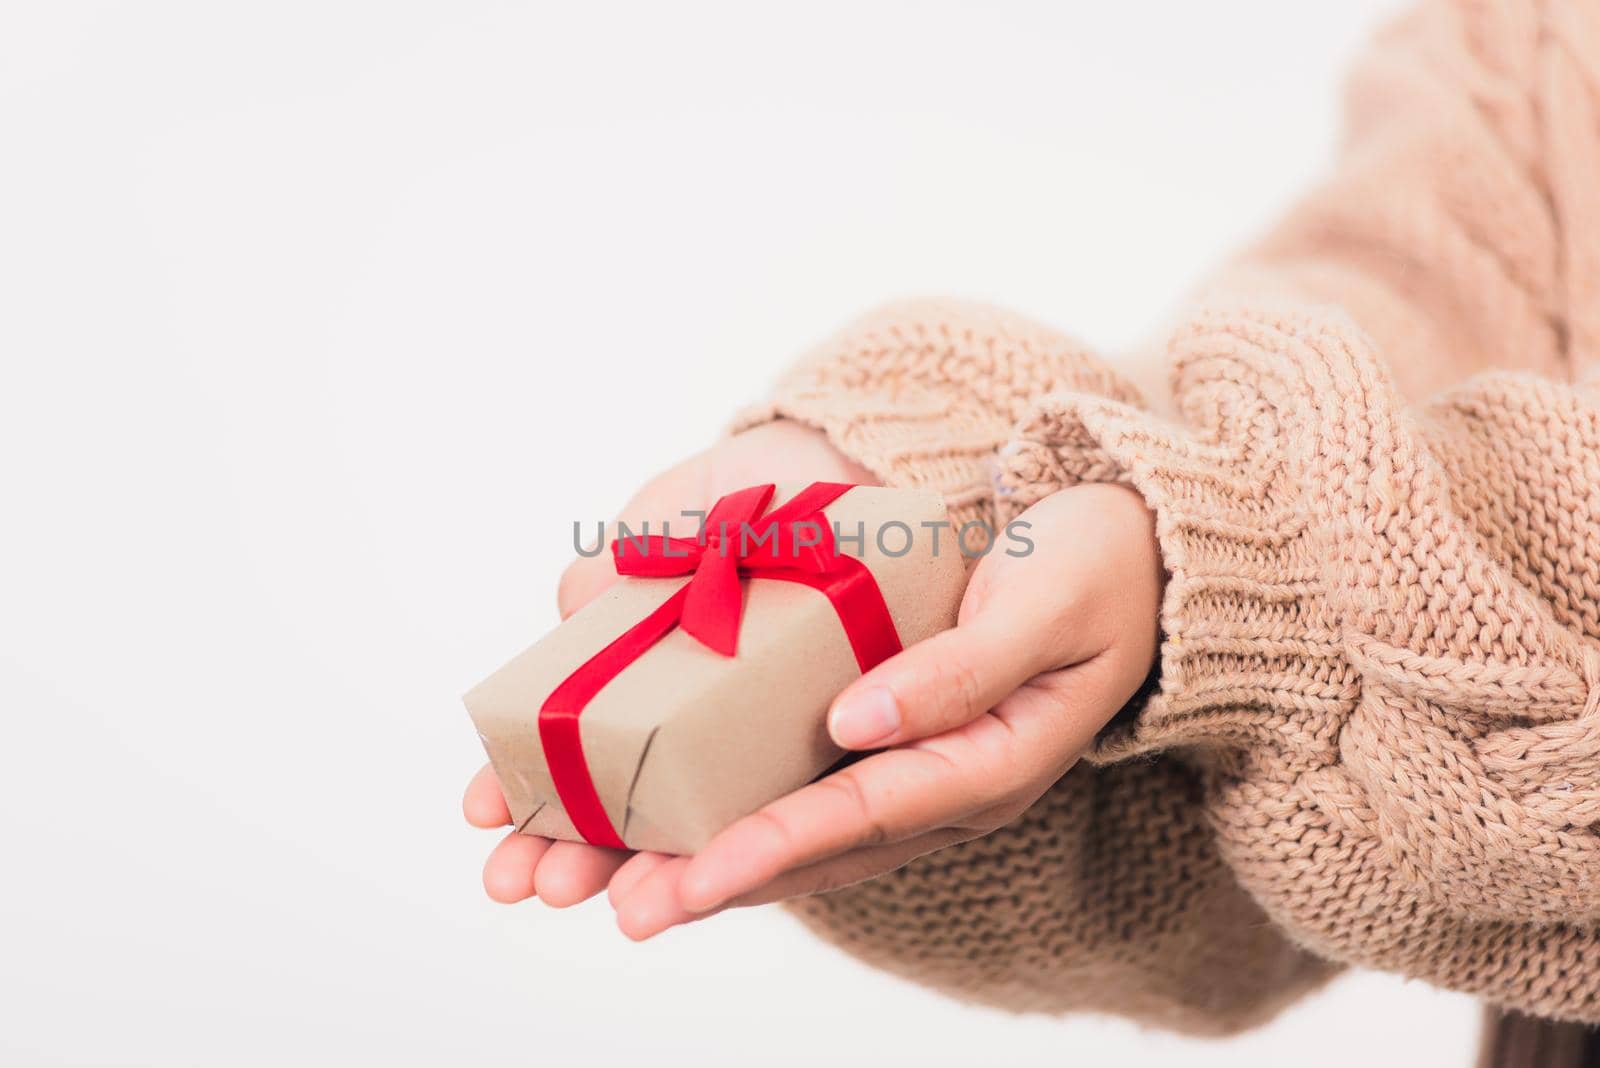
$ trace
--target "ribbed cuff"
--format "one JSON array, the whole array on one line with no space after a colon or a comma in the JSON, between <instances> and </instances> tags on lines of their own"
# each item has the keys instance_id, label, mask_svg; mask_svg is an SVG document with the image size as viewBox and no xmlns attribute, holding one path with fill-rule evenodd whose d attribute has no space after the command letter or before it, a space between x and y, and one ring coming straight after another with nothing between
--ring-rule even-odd
<instances>
[{"instance_id":1,"label":"ribbed cuff","mask_svg":"<svg viewBox=\"0 0 1600 1068\"><path fill-rule=\"evenodd\" d=\"M1103 731L1088 757L1102 763L1180 746L1259 742L1332 744L1331 738L1313 738L1356 693L1357 680L1342 652L1322 601L1314 595L1322 578L1299 498L1303 488L1291 479L1282 454L1284 412L1298 409L1256 361L1257 342L1235 335L1237 319L1213 332L1204 318L1190 331L1194 349L1210 355L1179 360L1177 393L1183 397L1204 397L1204 410L1187 410L1183 426L1125 404L1079 393L1052 395L1039 403L1000 457L1001 522L1055 490L1085 482L1120 482L1139 491L1157 517L1157 535L1168 578L1161 610L1157 686Z\"/></svg>"}]
</instances>

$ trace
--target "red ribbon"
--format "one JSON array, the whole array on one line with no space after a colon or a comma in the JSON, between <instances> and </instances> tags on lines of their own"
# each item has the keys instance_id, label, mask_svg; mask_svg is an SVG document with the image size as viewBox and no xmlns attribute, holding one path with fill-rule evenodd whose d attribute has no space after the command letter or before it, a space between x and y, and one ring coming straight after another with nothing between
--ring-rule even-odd
<instances>
[{"instance_id":1,"label":"red ribbon","mask_svg":"<svg viewBox=\"0 0 1600 1068\"><path fill-rule=\"evenodd\" d=\"M605 685L677 626L720 655L735 656L743 598L741 578L761 578L800 583L820 591L832 603L863 673L902 649L891 614L869 569L858 559L838 552L831 526L821 510L852 488L849 484L816 482L765 516L776 489L771 484L747 488L722 497L707 515L700 539L651 536L614 540L611 548L619 575L665 577L689 574L691 579L664 603L577 668L544 701L538 719L541 743L559 798L574 827L592 845L625 848L599 798L582 748L579 720L585 707Z\"/></svg>"}]
</instances>

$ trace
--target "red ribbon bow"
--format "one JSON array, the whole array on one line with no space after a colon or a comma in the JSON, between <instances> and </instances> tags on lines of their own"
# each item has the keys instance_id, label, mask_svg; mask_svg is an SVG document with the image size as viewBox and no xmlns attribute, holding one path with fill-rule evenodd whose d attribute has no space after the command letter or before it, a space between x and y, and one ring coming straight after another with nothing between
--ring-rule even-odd
<instances>
[{"instance_id":1,"label":"red ribbon bow","mask_svg":"<svg viewBox=\"0 0 1600 1068\"><path fill-rule=\"evenodd\" d=\"M769 514L763 516L776 491L771 483L740 490L720 498L707 516L700 538L686 539L649 535L619 539L611 545L618 574L645 577L692 576L669 600L577 668L544 701L538 719L541 741L556 790L569 819L586 841L596 845L625 848L598 797L582 748L578 718L598 691L678 625L709 649L726 656L735 656L743 600L742 577L755 577L800 583L820 591L832 603L863 673L901 650L893 619L870 571L856 558L839 553L823 509L853 487L846 483L812 484Z\"/></svg>"}]
</instances>

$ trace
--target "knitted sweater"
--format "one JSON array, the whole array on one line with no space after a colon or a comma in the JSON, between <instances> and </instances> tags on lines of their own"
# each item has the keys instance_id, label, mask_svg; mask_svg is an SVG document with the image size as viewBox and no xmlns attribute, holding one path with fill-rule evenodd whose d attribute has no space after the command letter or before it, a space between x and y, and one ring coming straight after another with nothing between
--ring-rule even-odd
<instances>
[{"instance_id":1,"label":"knitted sweater","mask_svg":"<svg viewBox=\"0 0 1600 1068\"><path fill-rule=\"evenodd\" d=\"M1354 77L1343 162L1275 231L1222 272L1166 343L1173 416L1151 414L1132 384L1070 340L999 310L937 300L899 304L870 315L810 354L754 418L789 417L823 429L840 449L889 482L942 491L958 520L1004 521L1051 491L1087 480L1136 486L1154 509L1167 573L1157 687L1116 718L1090 754L1015 823L874 880L795 905L808 925L863 958L957 995L1019 1010L1101 1010L1191 1032L1226 1033L1262 1020L1348 963L1393 970L1540 1015L1600 1023L1600 396L1585 380L1600 360L1600 9L1581 0L1488 4L1434 0L1380 36Z\"/></svg>"}]
</instances>

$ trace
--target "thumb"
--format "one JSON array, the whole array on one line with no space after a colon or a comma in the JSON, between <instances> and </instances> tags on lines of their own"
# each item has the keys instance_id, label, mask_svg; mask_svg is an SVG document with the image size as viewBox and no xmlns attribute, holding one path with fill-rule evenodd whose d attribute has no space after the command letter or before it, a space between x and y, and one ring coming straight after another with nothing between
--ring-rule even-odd
<instances>
[{"instance_id":1,"label":"thumb","mask_svg":"<svg viewBox=\"0 0 1600 1068\"><path fill-rule=\"evenodd\" d=\"M1004 626L997 613L981 613L977 618L918 643L882 663L851 684L832 704L828 721L830 733L837 745L849 749L879 748L948 731L980 717L1042 669L1031 643L1017 640L1015 626Z\"/></svg>"},{"instance_id":2,"label":"thumb","mask_svg":"<svg viewBox=\"0 0 1600 1068\"><path fill-rule=\"evenodd\" d=\"M834 700L829 717L829 731L836 743L847 749L878 748L943 733L979 718L1035 676L1088 660L1110 647L1113 636L1145 619L1152 634L1159 591L1159 564L1148 509L1134 491L1121 487L1086 486L1051 495L1025 512L1039 549L1020 556L990 553L979 562L968 584L957 626L909 648L863 675ZM1142 679L1150 663L1148 655L1136 674Z\"/></svg>"},{"instance_id":3,"label":"thumb","mask_svg":"<svg viewBox=\"0 0 1600 1068\"><path fill-rule=\"evenodd\" d=\"M611 554L606 550L592 556L580 556L563 571L558 584L557 598L560 615L564 621L619 580Z\"/></svg>"}]
</instances>

